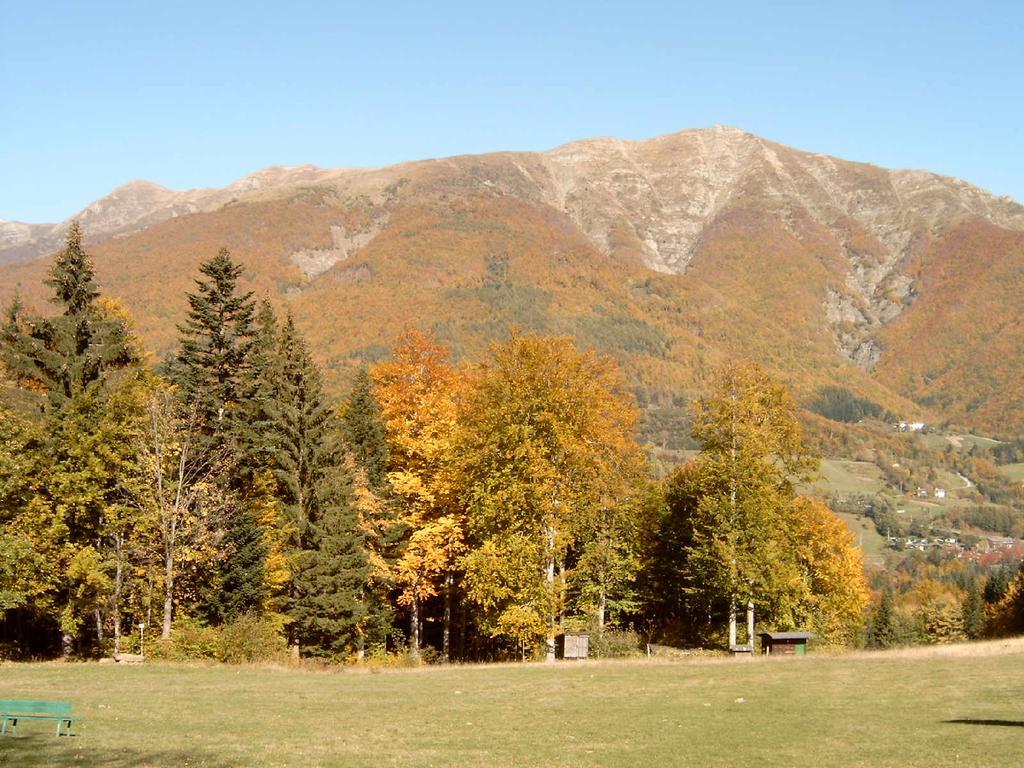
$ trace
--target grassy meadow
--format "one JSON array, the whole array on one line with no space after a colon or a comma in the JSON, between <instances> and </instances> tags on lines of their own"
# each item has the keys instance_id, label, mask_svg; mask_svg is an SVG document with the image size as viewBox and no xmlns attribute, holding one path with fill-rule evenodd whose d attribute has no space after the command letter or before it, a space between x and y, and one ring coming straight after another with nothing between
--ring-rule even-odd
<instances>
[{"instance_id":1,"label":"grassy meadow","mask_svg":"<svg viewBox=\"0 0 1024 768\"><path fill-rule=\"evenodd\" d=\"M1008 479L1015 482L1024 482L1024 462L1018 463L1004 465L998 468L1000 472Z\"/></svg>"},{"instance_id":2,"label":"grassy meadow","mask_svg":"<svg viewBox=\"0 0 1024 768\"><path fill-rule=\"evenodd\" d=\"M804 658L702 659L510 665L371 671L145 664L133 667L85 663L7 664L0 667L0 698L70 699L83 719L72 738L55 738L51 724L25 723L18 736L0 739L0 765L25 767L62 765L140 768L147 766L367 766L732 766L761 764L784 766L1016 766L1024 753L1024 639L965 646Z\"/></svg>"}]
</instances>

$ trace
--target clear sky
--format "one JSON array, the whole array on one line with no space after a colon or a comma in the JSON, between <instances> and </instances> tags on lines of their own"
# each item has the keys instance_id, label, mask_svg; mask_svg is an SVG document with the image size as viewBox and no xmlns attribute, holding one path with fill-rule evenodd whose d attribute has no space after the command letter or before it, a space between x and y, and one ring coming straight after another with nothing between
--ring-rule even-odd
<instances>
[{"instance_id":1,"label":"clear sky","mask_svg":"<svg viewBox=\"0 0 1024 768\"><path fill-rule=\"evenodd\" d=\"M222 185L267 165L375 166L411 159L506 149L541 150L575 139L603 135L644 138L694 127L727 123L795 147L893 167L918 167L959 177L1024 202L1024 2L700 2L399 2L215 2L41 2L0 0L0 220L60 221L127 180L143 178L177 189Z\"/></svg>"}]
</instances>

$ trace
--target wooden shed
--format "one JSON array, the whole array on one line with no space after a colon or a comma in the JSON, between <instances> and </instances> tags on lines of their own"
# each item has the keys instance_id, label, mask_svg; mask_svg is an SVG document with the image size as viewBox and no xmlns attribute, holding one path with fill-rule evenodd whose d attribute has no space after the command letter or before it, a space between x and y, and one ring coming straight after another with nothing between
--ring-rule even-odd
<instances>
[{"instance_id":1,"label":"wooden shed","mask_svg":"<svg viewBox=\"0 0 1024 768\"><path fill-rule=\"evenodd\" d=\"M558 637L558 648L561 658L568 660L573 659L584 659L588 658L590 632L566 632L565 634Z\"/></svg>"},{"instance_id":2,"label":"wooden shed","mask_svg":"<svg viewBox=\"0 0 1024 768\"><path fill-rule=\"evenodd\" d=\"M760 632L762 654L769 655L806 655L807 641L817 636L812 633L806 632Z\"/></svg>"}]
</instances>

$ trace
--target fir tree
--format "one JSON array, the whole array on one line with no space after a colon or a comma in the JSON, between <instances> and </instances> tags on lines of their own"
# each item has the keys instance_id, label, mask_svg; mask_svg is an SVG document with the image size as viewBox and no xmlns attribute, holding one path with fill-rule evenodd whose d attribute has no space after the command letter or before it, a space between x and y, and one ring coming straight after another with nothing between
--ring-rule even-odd
<instances>
[{"instance_id":1,"label":"fir tree","mask_svg":"<svg viewBox=\"0 0 1024 768\"><path fill-rule=\"evenodd\" d=\"M281 448L282 440L278 426L281 409L283 363L280 347L280 328L275 314L269 302L263 300L256 318L254 336L247 379L244 384L245 396L240 408L240 417L236 421L238 441L238 464L237 473L244 488L252 486L257 475L276 466L275 458Z\"/></svg>"},{"instance_id":2,"label":"fir tree","mask_svg":"<svg viewBox=\"0 0 1024 768\"><path fill-rule=\"evenodd\" d=\"M337 657L353 650L358 644L359 627L366 613L363 589L370 571L359 532L351 470L347 467L336 467L321 489L322 501L309 521L307 532L307 548L300 554L289 613L295 621L295 637L311 656Z\"/></svg>"},{"instance_id":3,"label":"fir tree","mask_svg":"<svg viewBox=\"0 0 1024 768\"><path fill-rule=\"evenodd\" d=\"M261 613L268 595L266 580L266 561L268 550L264 529L255 511L247 505L229 518L223 544L228 553L221 570L217 585L219 594L209 602L215 611L211 618L218 622L232 622L247 613Z\"/></svg>"},{"instance_id":4,"label":"fir tree","mask_svg":"<svg viewBox=\"0 0 1024 768\"><path fill-rule=\"evenodd\" d=\"M101 379L105 371L128 366L138 361L138 355L132 342L126 317L114 308L100 304L91 260L82 247L78 222L72 222L65 247L56 257L45 282L54 289L54 303L64 310L58 316L46 318L27 315L18 296L7 308L5 321L0 331L0 357L15 378L47 392L51 407L59 410L76 395Z\"/></svg>"},{"instance_id":5,"label":"fir tree","mask_svg":"<svg viewBox=\"0 0 1024 768\"><path fill-rule=\"evenodd\" d=\"M885 589L882 593L879 605L872 619L868 634L867 643L870 648L889 648L900 644L901 631L894 610L894 601L893 594L889 589Z\"/></svg>"},{"instance_id":6,"label":"fir tree","mask_svg":"<svg viewBox=\"0 0 1024 768\"><path fill-rule=\"evenodd\" d=\"M334 419L323 392L321 374L310 356L307 346L295 326L290 314L282 327L278 345L279 372L273 400L266 402L264 411L269 433L273 435L274 452L270 458L271 468L277 481L289 523L295 527L300 536L307 523L318 516L323 483L327 469L341 461L337 443L331 434Z\"/></svg>"},{"instance_id":7,"label":"fir tree","mask_svg":"<svg viewBox=\"0 0 1024 768\"><path fill-rule=\"evenodd\" d=\"M244 494L252 474L245 461L241 433L250 410L252 356L256 341L253 323L255 307L251 292L239 293L238 281L245 268L233 261L228 250L222 248L215 257L200 266L201 278L196 280L197 292L187 294L190 309L185 323L179 326L179 353L171 368L172 378L178 385L183 408L198 415L198 461L205 461L209 455L225 456L225 472L217 479L223 490L236 498L236 502L224 520L224 555L205 588L200 611L213 620L230 620L244 613L261 611L266 598L265 569L266 549L260 522L238 498Z\"/></svg>"},{"instance_id":8,"label":"fir tree","mask_svg":"<svg viewBox=\"0 0 1024 768\"><path fill-rule=\"evenodd\" d=\"M968 584L965 598L962 608L962 619L963 629L968 639L975 640L981 638L984 632L986 618L984 597L977 581L973 580Z\"/></svg>"},{"instance_id":9,"label":"fir tree","mask_svg":"<svg viewBox=\"0 0 1024 768\"><path fill-rule=\"evenodd\" d=\"M284 512L283 550L294 564L295 575L281 602L287 612L297 621L291 625L292 642L311 643L319 655L330 655L351 638L348 623L332 613L339 603L333 592L349 593L343 584L356 584L353 599L359 601L365 578L366 557L359 548L358 517L354 505L354 472L344 467L345 457L337 435L337 425L323 392L321 376L290 314L280 325L269 305L263 303L256 321L246 399L239 421L240 474L256 475L262 471L270 471ZM351 555L360 566L351 578L345 547L340 543L345 536L357 542L358 552ZM348 611L353 622L361 619L365 610L362 604ZM300 615L310 620L306 626L300 622ZM326 595L314 594L326 589Z\"/></svg>"},{"instance_id":10,"label":"fir tree","mask_svg":"<svg viewBox=\"0 0 1024 768\"><path fill-rule=\"evenodd\" d=\"M185 324L178 327L180 347L177 358L172 367L172 377L179 386L184 400L198 405L205 433L211 445L222 445L228 440L232 427L232 417L243 401L254 338L253 319L255 308L251 292L238 294L238 280L245 268L231 260L230 252L222 248L215 257L199 266L204 278L196 279L197 292L186 294L190 307Z\"/></svg>"},{"instance_id":11,"label":"fir tree","mask_svg":"<svg viewBox=\"0 0 1024 768\"><path fill-rule=\"evenodd\" d=\"M387 472L389 456L385 427L381 409L374 394L372 380L367 369L363 367L357 373L353 386L342 411L342 428L346 446L351 452L357 464L365 473L369 486L378 491L384 490L387 484Z\"/></svg>"},{"instance_id":12,"label":"fir tree","mask_svg":"<svg viewBox=\"0 0 1024 768\"><path fill-rule=\"evenodd\" d=\"M79 222L75 219L70 226L65 247L58 255L45 283L54 289L56 301L65 308L65 315L80 315L87 312L99 295L95 285L95 274L91 260L82 247Z\"/></svg>"},{"instance_id":13,"label":"fir tree","mask_svg":"<svg viewBox=\"0 0 1024 768\"><path fill-rule=\"evenodd\" d=\"M352 388L341 410L341 431L345 447L357 468L357 498L360 528L371 568L365 591L366 618L362 625L363 639L373 643L383 642L393 629L394 614L388 595L394 584L394 568L401 556L408 529L401 520L388 476L389 452L385 425L381 409L375 396L372 379L365 366L358 371Z\"/></svg>"}]
</instances>

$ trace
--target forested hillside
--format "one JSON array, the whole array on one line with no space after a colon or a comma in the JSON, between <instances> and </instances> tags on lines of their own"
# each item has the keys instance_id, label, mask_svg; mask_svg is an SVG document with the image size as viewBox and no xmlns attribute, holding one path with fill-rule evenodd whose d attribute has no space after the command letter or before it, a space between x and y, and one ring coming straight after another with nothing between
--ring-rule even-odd
<instances>
[{"instance_id":1,"label":"forested hillside","mask_svg":"<svg viewBox=\"0 0 1024 768\"><path fill-rule=\"evenodd\" d=\"M481 331L477 343L454 350L441 334L404 331L347 381L335 370L322 371L297 320L246 288L245 269L225 247L197 265L164 361L147 357L126 307L103 293L75 223L44 279L55 312L39 314L16 299L7 306L0 336L3 378L0 460L0 652L10 657L117 654L140 645L144 626L161 636L150 652L173 658L258 659L294 655L341 661L400 654L419 659L555 658L557 637L570 630L589 629L598 655L636 652L641 638L682 646L734 647L729 618L753 605L760 629L811 630L822 643L845 646L939 642L1019 630L1024 575L959 556L893 560L889 571L866 570L862 550L832 509L805 492L820 474L791 391L758 363L737 357L706 373L707 394L688 403L687 437L701 450L689 461L666 468L639 439L641 411L622 364L553 333L543 314L524 330ZM936 465L951 467L985 502L1007 505L987 515L950 507L948 523L1019 533L1016 493L987 456L1007 464L1020 459L1013 443L961 456L892 437L863 440L880 427L881 406L834 385L817 393L818 442L859 443L892 482L937 488ZM518 298L532 295L502 252L485 259L479 283L452 289L500 311L524 312ZM907 531L884 500L842 493L828 498L842 514L867 514L895 547L934 535L932 522ZM634 342L654 343L640 325L625 323Z\"/></svg>"},{"instance_id":2,"label":"forested hillside","mask_svg":"<svg viewBox=\"0 0 1024 768\"><path fill-rule=\"evenodd\" d=\"M388 359L361 371L343 402L333 407L324 393L322 376L290 314L282 318L238 284L244 270L225 248L199 266L173 356L156 370L144 359L124 308L99 294L92 265L74 225L46 280L60 314L37 316L15 302L8 308L0 345L6 377L0 480L0 635L5 655L121 653L136 627L160 628L159 654L235 659L293 648L293 653L342 660L390 652L464 659L555 656L555 637L573 627L620 631L642 624L678 641L721 643L730 606L756 602L762 626L814 627L828 643L857 643L868 597L862 563L849 534L824 506L797 496L795 483L813 469L789 393L755 365L729 367L697 412L693 435L706 449L665 487L652 476L637 436L636 403L615 361L577 348L569 338L518 333L458 365L443 344L414 331L397 339ZM759 571L779 574L768 582L753 578ZM491 264L500 291L503 266Z\"/></svg>"},{"instance_id":3,"label":"forested hillside","mask_svg":"<svg viewBox=\"0 0 1024 768\"><path fill-rule=\"evenodd\" d=\"M247 268L241 285L268 299L279 314L291 311L317 362L328 371L328 391L339 395L359 367L382 358L396 336L411 327L431 334L451 348L456 359L477 357L512 329L573 336L578 346L616 357L642 406L644 437L667 448L688 445L685 403L709 386L710 372L740 355L754 358L793 389L803 406L823 387L841 385L903 419L960 426L1010 438L1024 430L1015 384L1020 379L1023 208L957 180L917 171L894 171L798 151L731 128L686 131L638 143L604 139L576 142L546 153L504 153L417 162L376 170L270 169L224 189L173 193L131 186L82 212L100 283L128 306L144 345L162 358L175 350L175 325L184 319L179 297L200 263L225 246ZM37 258L52 241L19 229L12 237L22 261L0 268L0 299L9 300L18 285L25 301L42 311L48 298L41 284L50 262Z\"/></svg>"}]
</instances>

